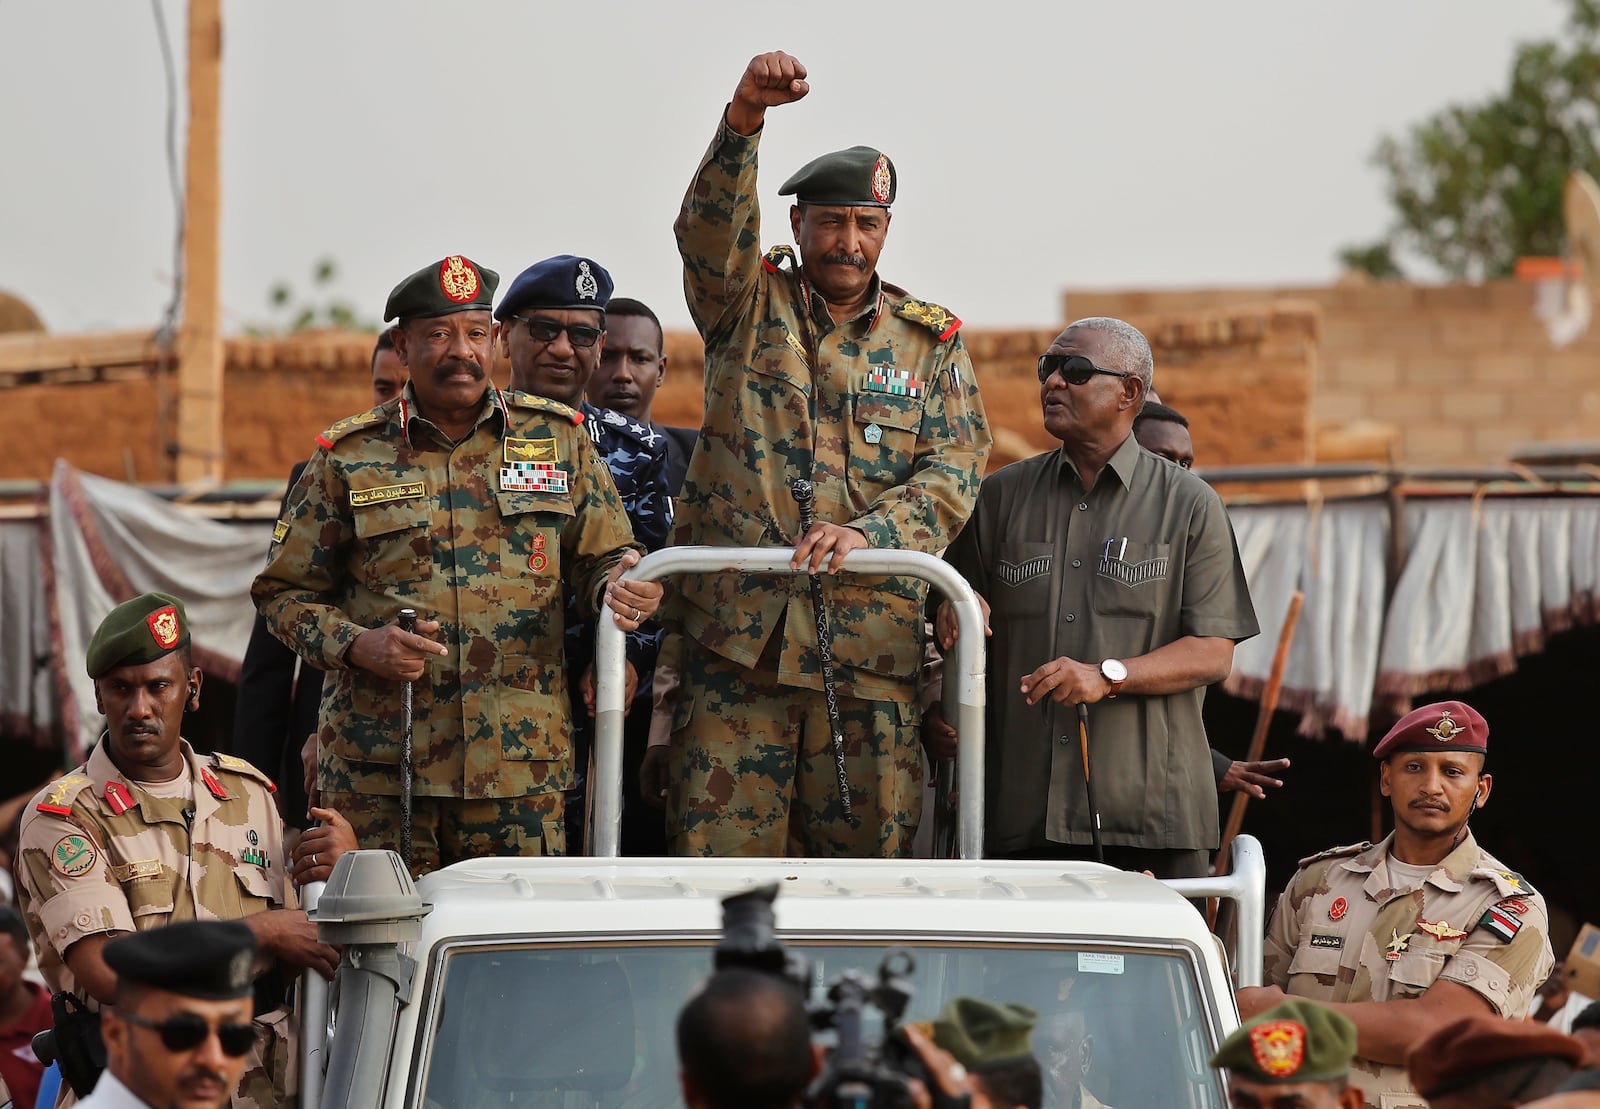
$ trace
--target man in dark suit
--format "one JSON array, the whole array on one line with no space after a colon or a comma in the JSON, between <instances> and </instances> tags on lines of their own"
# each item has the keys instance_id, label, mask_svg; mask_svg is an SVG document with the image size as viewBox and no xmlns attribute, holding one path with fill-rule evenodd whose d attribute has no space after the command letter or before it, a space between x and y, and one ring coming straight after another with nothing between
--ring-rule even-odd
<instances>
[{"instance_id":1,"label":"man in dark suit","mask_svg":"<svg viewBox=\"0 0 1600 1109\"><path fill-rule=\"evenodd\" d=\"M257 614L241 668L236 709L233 753L267 772L280 786L276 796L281 815L291 829L302 831L308 826L308 802L301 752L308 737L317 731L323 672L300 664L297 656L269 633L264 618ZM395 352L391 331L380 332L370 360L374 407L398 396L410 374ZM282 519L289 493L295 488L307 463L302 460L292 468L278 516Z\"/></svg>"},{"instance_id":2,"label":"man in dark suit","mask_svg":"<svg viewBox=\"0 0 1600 1109\"><path fill-rule=\"evenodd\" d=\"M667 367L662 326L653 310L632 298L612 298L607 307L605 349L587 388L588 400L599 407L613 409L647 424L654 434L664 436L668 446L667 485L670 496L677 497L699 433L699 428L668 427L654 422L651 412L654 396L665 377Z\"/></svg>"}]
</instances>

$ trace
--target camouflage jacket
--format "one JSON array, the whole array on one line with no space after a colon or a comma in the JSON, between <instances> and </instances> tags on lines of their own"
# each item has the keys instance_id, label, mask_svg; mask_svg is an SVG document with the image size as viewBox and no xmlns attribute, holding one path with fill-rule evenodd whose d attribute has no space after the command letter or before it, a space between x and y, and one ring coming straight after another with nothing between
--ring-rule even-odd
<instances>
[{"instance_id":1,"label":"camouflage jacket","mask_svg":"<svg viewBox=\"0 0 1600 1109\"><path fill-rule=\"evenodd\" d=\"M584 399L580 405L586 426L616 485L637 542L652 552L666 545L672 521L673 502L666 481L667 437L652 426L613 410L598 408ZM566 590L566 651L569 683L576 681L594 658L594 625L579 610L575 593ZM626 633L628 660L639 674L641 689L647 694L660 634L651 624L643 629ZM585 730L588 716L579 709L574 712L578 729Z\"/></svg>"},{"instance_id":2,"label":"camouflage jacket","mask_svg":"<svg viewBox=\"0 0 1600 1109\"><path fill-rule=\"evenodd\" d=\"M806 476L816 485L816 519L861 529L871 546L938 552L970 513L992 440L973 372L953 315L874 278L872 301L863 314L836 325L787 246L761 255L757 186L757 136L742 137L722 124L700 164L675 225L690 310L706 343L704 424L678 504L674 543L731 546L790 545L801 530L789 483ZM709 575L682 577L668 615L711 650L746 667L755 665L774 630L784 625L778 675L785 684L822 688L809 586L801 577L744 579ZM917 578L826 578L840 693L873 699L914 701L924 633L920 607L927 588Z\"/></svg>"},{"instance_id":3,"label":"camouflage jacket","mask_svg":"<svg viewBox=\"0 0 1600 1109\"><path fill-rule=\"evenodd\" d=\"M571 585L587 618L594 618L608 571L635 544L615 486L575 410L533 395L489 389L478 423L454 445L417 412L409 385L400 397L325 432L275 531L267 566L252 587L253 598L276 635L313 665L330 671L321 706L319 783L323 789L397 795L402 733L400 686L349 666L345 654L359 632L393 621L404 606L441 623L438 638L449 654L429 657L426 676L414 686L413 743L417 795L473 799L511 797L570 787L571 711L562 657L564 619L560 587Z\"/></svg>"},{"instance_id":4,"label":"camouflage jacket","mask_svg":"<svg viewBox=\"0 0 1600 1109\"><path fill-rule=\"evenodd\" d=\"M103 738L83 765L35 795L20 823L19 901L47 983L95 1004L78 986L64 958L76 941L98 935L147 930L186 920L236 920L269 910L297 907L281 839L281 821L272 797L274 784L250 763L227 755L199 756L185 741L181 744L193 797L156 795L121 773L110 758ZM261 1031L231 1102L238 1109L258 1109L291 1103L295 1088L295 1023L286 1005L256 1016Z\"/></svg>"},{"instance_id":5,"label":"camouflage jacket","mask_svg":"<svg viewBox=\"0 0 1600 1109\"><path fill-rule=\"evenodd\" d=\"M1553 964L1545 904L1525 879L1479 848L1471 834L1416 888L1395 888L1388 869L1392 835L1381 842L1335 849L1305 860L1279 900L1265 940L1265 981L1292 995L1333 1002L1389 1001L1417 997L1439 980L1456 982L1481 994L1498 1016L1522 1020ZM1410 1087L1405 1066L1355 1059L1350 1075L1374 1109L1424 1105Z\"/></svg>"},{"instance_id":6,"label":"camouflage jacket","mask_svg":"<svg viewBox=\"0 0 1600 1109\"><path fill-rule=\"evenodd\" d=\"M64 960L67 950L80 939L104 933L143 931L171 922L199 919L232 920L268 909L294 906L281 840L281 827L268 778L246 761L223 755L198 756L186 742L181 745L193 786L193 800L150 794L116 768L103 740L93 748L85 765L45 787L33 799L20 821L19 897L44 975L53 989L77 989Z\"/></svg>"}]
</instances>

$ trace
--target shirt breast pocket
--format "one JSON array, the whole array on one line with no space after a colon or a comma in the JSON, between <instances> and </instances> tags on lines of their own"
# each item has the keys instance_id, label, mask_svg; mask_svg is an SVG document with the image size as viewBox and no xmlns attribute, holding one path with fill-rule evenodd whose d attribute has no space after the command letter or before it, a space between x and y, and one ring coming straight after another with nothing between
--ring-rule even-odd
<instances>
[{"instance_id":1,"label":"shirt breast pocket","mask_svg":"<svg viewBox=\"0 0 1600 1109\"><path fill-rule=\"evenodd\" d=\"M909 479L915 464L916 444L922 421L922 401L916 398L874 393L859 393L854 398L853 422L850 431L850 471L852 489L860 489L869 500L876 492L902 484Z\"/></svg>"},{"instance_id":2,"label":"shirt breast pocket","mask_svg":"<svg viewBox=\"0 0 1600 1109\"><path fill-rule=\"evenodd\" d=\"M1096 613L1110 616L1153 617L1167 591L1170 572L1170 544L1114 540L1107 543L1094 563L1092 603Z\"/></svg>"},{"instance_id":3,"label":"shirt breast pocket","mask_svg":"<svg viewBox=\"0 0 1600 1109\"><path fill-rule=\"evenodd\" d=\"M1326 992L1336 984L1340 969L1342 948L1330 948L1312 947L1302 945L1294 953L1287 972L1288 982L1287 992L1310 997L1326 997Z\"/></svg>"},{"instance_id":4,"label":"shirt breast pocket","mask_svg":"<svg viewBox=\"0 0 1600 1109\"><path fill-rule=\"evenodd\" d=\"M543 628L529 626L527 639L554 633L548 622L553 606L559 605L559 587L562 580L561 538L576 511L568 494L524 491L501 491L496 495L501 521L499 540L499 563L495 576L503 600L515 609L518 624L532 618L545 621Z\"/></svg>"},{"instance_id":5,"label":"shirt breast pocket","mask_svg":"<svg viewBox=\"0 0 1600 1109\"><path fill-rule=\"evenodd\" d=\"M1051 580L1055 570L1052 544L1043 542L1007 542L1000 545L996 562L992 570L988 599L995 613L1010 620L1050 619L1049 598Z\"/></svg>"},{"instance_id":6,"label":"shirt breast pocket","mask_svg":"<svg viewBox=\"0 0 1600 1109\"><path fill-rule=\"evenodd\" d=\"M1427 990L1439 977L1443 970L1446 957L1442 952L1427 950L1409 950L1402 953L1390 965L1389 979L1391 987L1390 998L1414 998Z\"/></svg>"},{"instance_id":7,"label":"shirt breast pocket","mask_svg":"<svg viewBox=\"0 0 1600 1109\"><path fill-rule=\"evenodd\" d=\"M384 587L428 580L433 574L433 538L431 534L431 513L425 500L419 498L414 500L371 505L354 509L354 532L365 554L358 562L358 572L363 582L376 592L384 592Z\"/></svg>"}]
</instances>

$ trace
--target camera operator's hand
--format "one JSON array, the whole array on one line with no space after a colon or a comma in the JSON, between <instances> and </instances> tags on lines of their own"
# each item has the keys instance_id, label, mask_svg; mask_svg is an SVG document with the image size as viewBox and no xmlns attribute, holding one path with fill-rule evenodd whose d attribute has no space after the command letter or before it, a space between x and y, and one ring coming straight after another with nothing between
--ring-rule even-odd
<instances>
[{"instance_id":1,"label":"camera operator's hand","mask_svg":"<svg viewBox=\"0 0 1600 1109\"><path fill-rule=\"evenodd\" d=\"M913 1105L918 1109L991 1109L991 1103L979 1089L963 1065L948 1052L938 1047L920 1026L906 1023L900 1030L922 1061L936 1088L930 1091L922 1081L912 1079L909 1084Z\"/></svg>"}]
</instances>

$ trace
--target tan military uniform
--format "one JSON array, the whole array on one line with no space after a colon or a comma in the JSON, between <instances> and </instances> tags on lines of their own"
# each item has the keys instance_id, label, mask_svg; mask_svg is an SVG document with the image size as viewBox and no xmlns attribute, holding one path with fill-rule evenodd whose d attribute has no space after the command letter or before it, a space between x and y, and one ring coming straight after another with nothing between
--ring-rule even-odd
<instances>
[{"instance_id":1,"label":"tan military uniform","mask_svg":"<svg viewBox=\"0 0 1600 1109\"><path fill-rule=\"evenodd\" d=\"M1388 869L1392 835L1380 843L1339 848L1305 860L1279 901L1265 940L1265 981L1291 995L1333 1002L1387 1001L1417 997L1438 981L1456 982L1481 994L1499 1016L1521 1020L1528 1012L1535 992L1554 966L1544 901L1525 880L1478 847L1471 834L1415 888L1395 888ZM1411 1089L1404 1065L1376 1063L1357 1057L1352 1064L1351 1080L1360 1086L1371 1109L1425 1109L1425 1102Z\"/></svg>"},{"instance_id":2,"label":"tan military uniform","mask_svg":"<svg viewBox=\"0 0 1600 1109\"><path fill-rule=\"evenodd\" d=\"M70 991L99 1007L75 982L64 957L80 939L150 929L185 920L237 920L263 911L295 907L270 780L249 763L226 755L198 756L184 740L182 750L193 789L192 798L155 796L121 773L111 761L103 738L84 765L36 794L20 822L19 898L44 977L53 989ZM264 1107L290 1104L295 1088L295 1025L286 1006L256 1017L264 1031L233 1101L234 1106Z\"/></svg>"}]
</instances>

